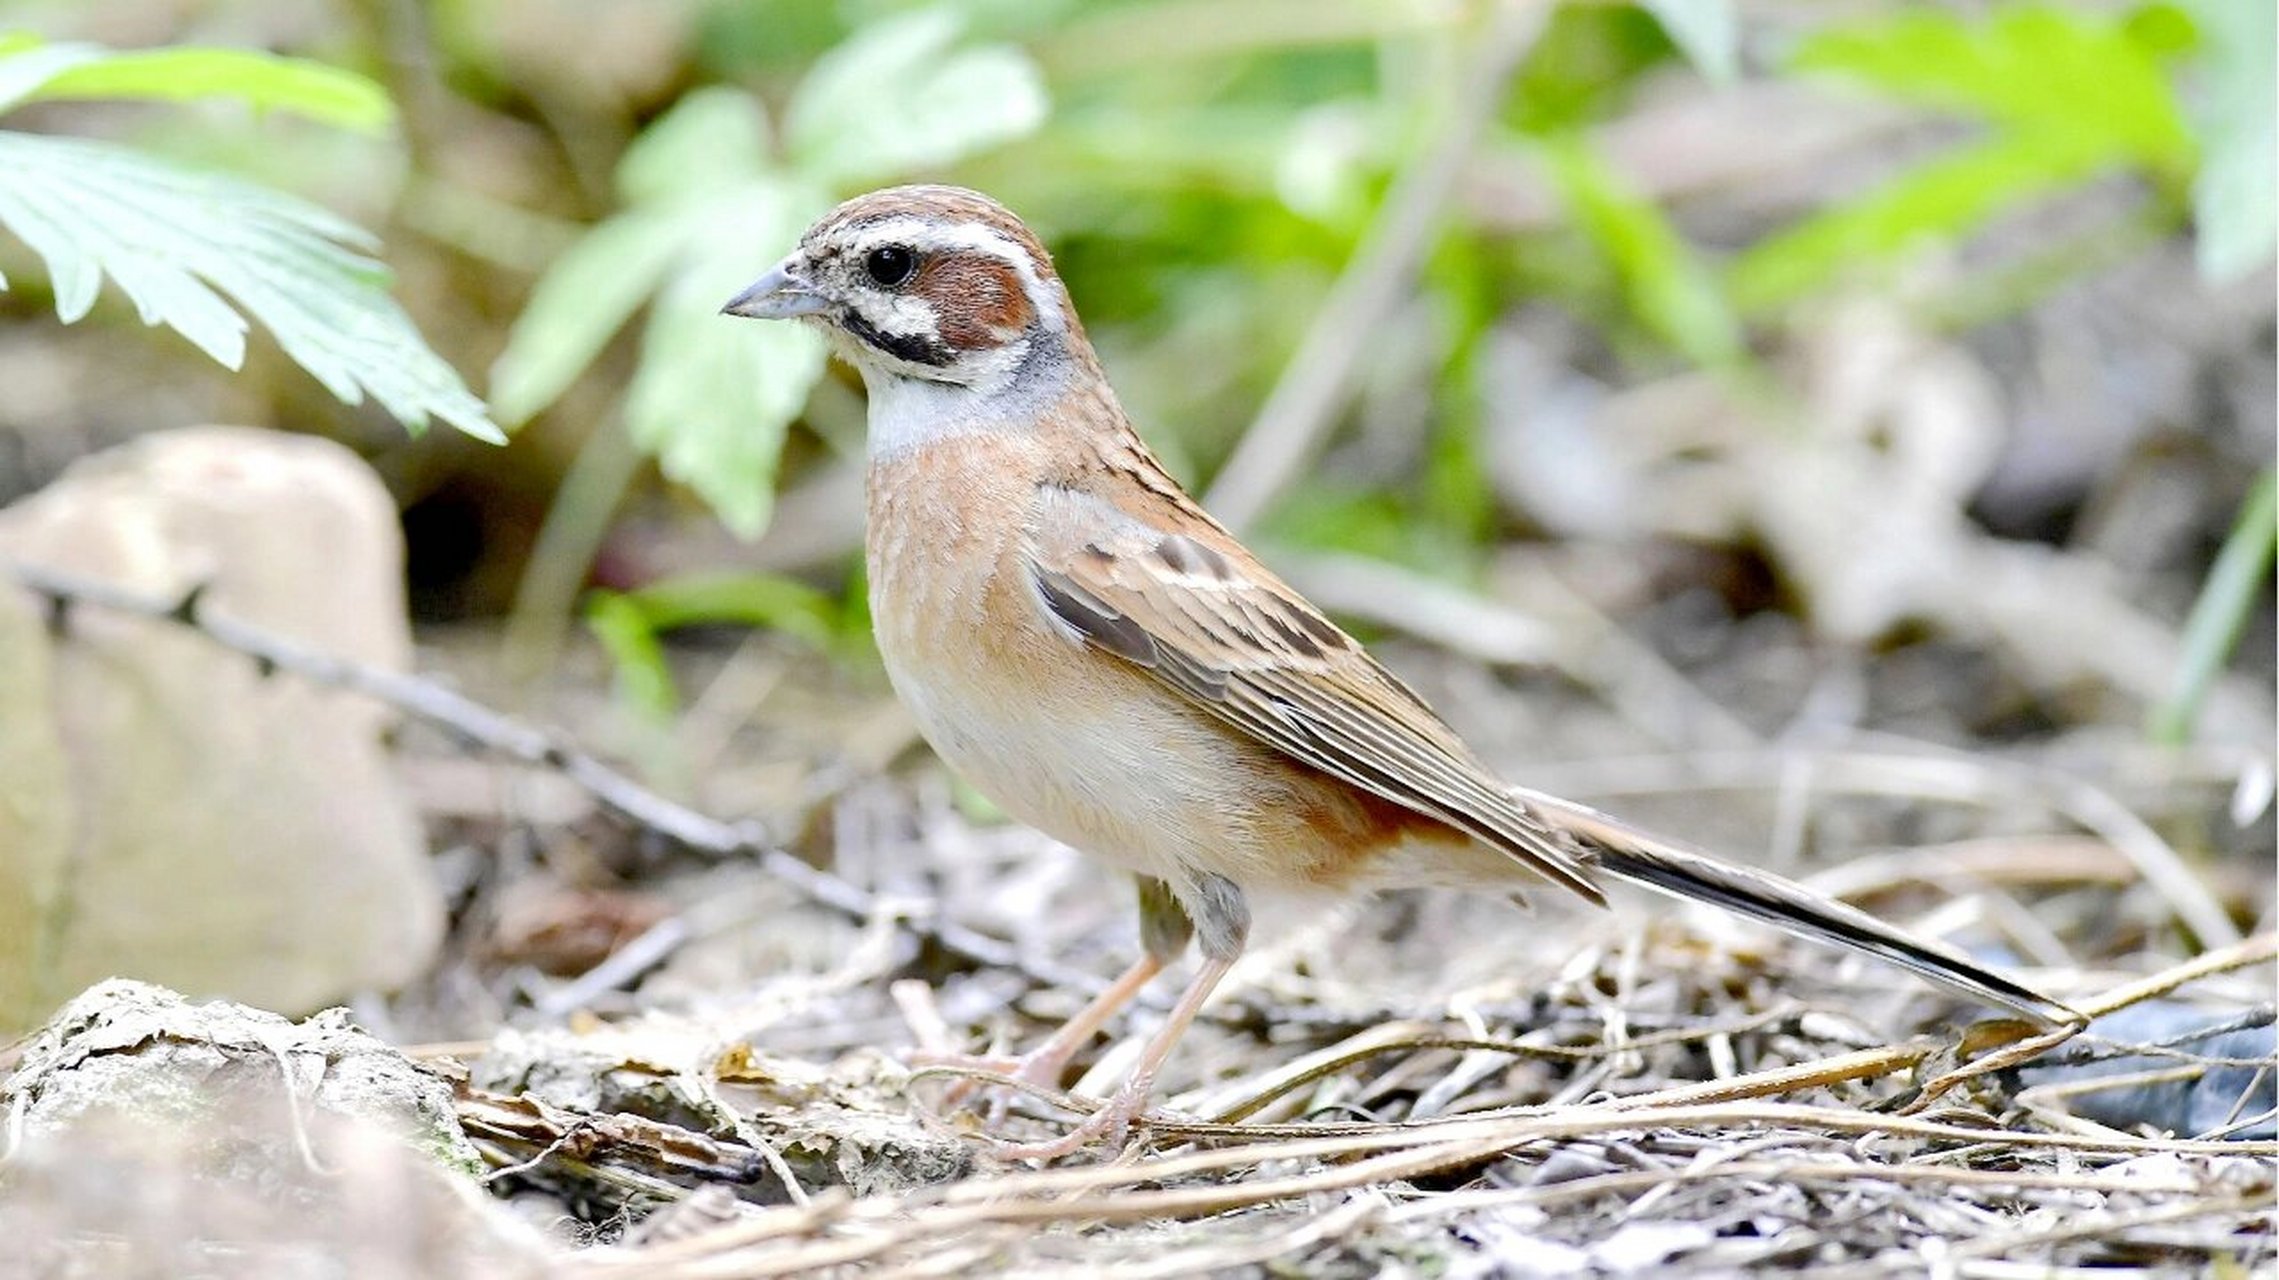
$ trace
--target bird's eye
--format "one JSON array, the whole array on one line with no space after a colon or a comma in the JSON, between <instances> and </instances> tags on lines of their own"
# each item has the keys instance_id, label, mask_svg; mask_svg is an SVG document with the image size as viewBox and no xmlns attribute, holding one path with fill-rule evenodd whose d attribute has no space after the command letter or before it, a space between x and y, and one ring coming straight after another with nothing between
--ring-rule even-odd
<instances>
[{"instance_id":1,"label":"bird's eye","mask_svg":"<svg viewBox=\"0 0 2279 1280\"><path fill-rule=\"evenodd\" d=\"M888 245L873 249L864 257L864 270L873 282L883 287L897 287L907 282L915 272L917 261L915 253L908 247L897 245Z\"/></svg>"}]
</instances>

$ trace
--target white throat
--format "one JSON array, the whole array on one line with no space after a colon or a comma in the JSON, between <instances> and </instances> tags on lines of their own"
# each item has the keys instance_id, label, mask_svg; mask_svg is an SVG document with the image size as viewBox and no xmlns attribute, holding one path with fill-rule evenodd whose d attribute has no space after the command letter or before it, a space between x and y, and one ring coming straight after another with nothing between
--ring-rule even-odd
<instances>
[{"instance_id":1,"label":"white throat","mask_svg":"<svg viewBox=\"0 0 2279 1280\"><path fill-rule=\"evenodd\" d=\"M973 384L950 383L909 376L861 362L856 365L865 383L868 400L867 454L874 462L956 436L1017 430L1046 409L1065 389L1067 361L1058 355L1025 360L1020 367Z\"/></svg>"}]
</instances>

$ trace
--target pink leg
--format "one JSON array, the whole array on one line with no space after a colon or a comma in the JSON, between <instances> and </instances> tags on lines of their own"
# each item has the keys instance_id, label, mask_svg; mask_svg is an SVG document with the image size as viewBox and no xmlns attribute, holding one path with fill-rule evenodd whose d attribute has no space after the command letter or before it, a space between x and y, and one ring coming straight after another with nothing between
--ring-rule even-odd
<instances>
[{"instance_id":1,"label":"pink leg","mask_svg":"<svg viewBox=\"0 0 2279 1280\"><path fill-rule=\"evenodd\" d=\"M1144 1111L1158 1072L1216 986L1232 966L1232 958L1207 958L1160 1028L1148 1042L1136 1067L1114 1096L1081 1125L1058 1139L1038 1144L999 1144L998 1154L1015 1159L1052 1159L1071 1154L1103 1138L1112 1146L1123 1146L1130 1125Z\"/></svg>"},{"instance_id":2,"label":"pink leg","mask_svg":"<svg viewBox=\"0 0 2279 1280\"><path fill-rule=\"evenodd\" d=\"M1021 1082L1047 1088L1057 1088L1069 1061L1088 1044L1110 1018L1132 1000L1164 966L1153 954L1142 954L1122 975L1053 1033L1041 1046L1017 1057L957 1054L922 1050L912 1055L912 1060L922 1065L965 1067L1008 1074ZM962 1081L952 1091L948 1098L953 1104L972 1091L978 1082Z\"/></svg>"}]
</instances>

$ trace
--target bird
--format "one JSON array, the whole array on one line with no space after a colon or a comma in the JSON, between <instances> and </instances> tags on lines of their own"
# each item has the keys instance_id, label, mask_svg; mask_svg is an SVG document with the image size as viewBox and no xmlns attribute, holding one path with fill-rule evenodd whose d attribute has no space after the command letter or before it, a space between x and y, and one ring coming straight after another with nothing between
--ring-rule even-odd
<instances>
[{"instance_id":1,"label":"bird","mask_svg":"<svg viewBox=\"0 0 2279 1280\"><path fill-rule=\"evenodd\" d=\"M1336 897L1422 885L1518 894L1545 884L1602 907L1607 877L1697 901L1882 960L1973 999L2048 1025L2079 1023L2074 1010L1990 969L1802 886L1498 777L1429 705L1211 517L1156 460L1121 407L1044 244L1008 208L975 190L910 184L854 196L812 223L789 253L721 308L730 317L793 321L819 330L862 380L867 394L866 557L875 639L891 683L938 757L1008 815L1137 879L1141 949L1128 969L1038 1048L1016 1059L971 1059L1047 1087L1127 1002L1196 943L1200 964L1114 1096L1056 1141L1003 1145L1012 1156L1054 1157L1127 1140L1173 1047L1247 944L1254 899Z\"/></svg>"}]
</instances>

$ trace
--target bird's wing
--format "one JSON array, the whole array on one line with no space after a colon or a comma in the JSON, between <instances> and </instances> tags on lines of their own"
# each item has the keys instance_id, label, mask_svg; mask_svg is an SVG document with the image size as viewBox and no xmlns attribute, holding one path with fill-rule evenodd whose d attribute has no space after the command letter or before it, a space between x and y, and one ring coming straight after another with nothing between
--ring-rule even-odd
<instances>
[{"instance_id":1,"label":"bird's wing","mask_svg":"<svg viewBox=\"0 0 2279 1280\"><path fill-rule=\"evenodd\" d=\"M1304 763L1500 848L1537 873L1598 903L1604 898L1588 876L1601 872L1679 897L1711 904L1809 938L1869 954L1966 995L2050 1023L2080 1023L2079 1013L1989 969L1786 879L1724 860L1557 797L1510 786L1489 773L1427 705L1194 507L1181 507L1181 534L1082 491L1044 490L1032 527L1028 571L1040 606L1072 637L1135 665L1222 721Z\"/></svg>"},{"instance_id":2,"label":"bird's wing","mask_svg":"<svg viewBox=\"0 0 2279 1280\"><path fill-rule=\"evenodd\" d=\"M1540 875L1597 903L1604 899L1570 851L1475 760L1447 724L1352 640L1191 508L1193 534L1173 532L1081 491L1051 487L1040 491L1027 567L1040 605L1069 634L1141 669L1224 722L1303 763L1500 848Z\"/></svg>"}]
</instances>

